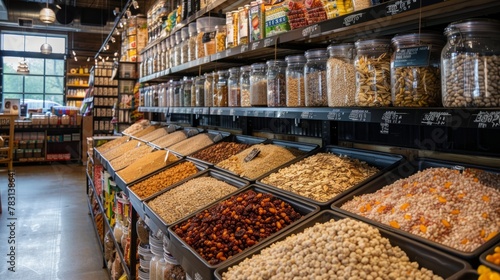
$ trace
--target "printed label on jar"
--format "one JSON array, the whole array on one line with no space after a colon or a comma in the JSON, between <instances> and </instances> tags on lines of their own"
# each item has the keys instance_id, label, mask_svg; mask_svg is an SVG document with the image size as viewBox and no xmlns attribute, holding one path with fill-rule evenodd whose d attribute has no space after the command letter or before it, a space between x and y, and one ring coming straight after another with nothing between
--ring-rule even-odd
<instances>
[{"instance_id":1,"label":"printed label on jar","mask_svg":"<svg viewBox=\"0 0 500 280\"><path fill-rule=\"evenodd\" d=\"M424 67L429 65L430 55L430 46L417 46L415 47L401 48L395 52L394 63L394 67L406 67L411 66L420 67Z\"/></svg>"}]
</instances>

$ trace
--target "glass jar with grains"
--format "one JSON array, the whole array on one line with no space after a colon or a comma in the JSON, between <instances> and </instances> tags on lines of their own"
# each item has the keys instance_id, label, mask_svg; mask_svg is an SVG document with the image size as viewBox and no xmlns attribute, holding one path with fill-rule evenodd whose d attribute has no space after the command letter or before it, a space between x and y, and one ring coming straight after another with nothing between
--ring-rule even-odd
<instances>
[{"instance_id":1,"label":"glass jar with grains","mask_svg":"<svg viewBox=\"0 0 500 280\"><path fill-rule=\"evenodd\" d=\"M213 85L214 81L213 77L213 73L205 73L204 76L205 77L204 82L204 101L205 105L204 106L210 107L214 105L213 102Z\"/></svg>"},{"instance_id":2,"label":"glass jar with grains","mask_svg":"<svg viewBox=\"0 0 500 280\"><path fill-rule=\"evenodd\" d=\"M177 31L175 34L175 38L174 57L174 66L177 66L181 64L181 55L182 45L181 47L182 39L182 35L181 31Z\"/></svg>"},{"instance_id":3,"label":"glass jar with grains","mask_svg":"<svg viewBox=\"0 0 500 280\"><path fill-rule=\"evenodd\" d=\"M286 106L286 70L287 62L284 60L267 60L267 103L268 107L282 107Z\"/></svg>"},{"instance_id":4,"label":"glass jar with grains","mask_svg":"<svg viewBox=\"0 0 500 280\"><path fill-rule=\"evenodd\" d=\"M390 40L386 39L372 39L370 40L360 40L355 43L356 50L356 54L354 63L356 71L356 105L361 106L387 106L391 105L390 67L390 59L391 55L390 48Z\"/></svg>"},{"instance_id":5,"label":"glass jar with grains","mask_svg":"<svg viewBox=\"0 0 500 280\"><path fill-rule=\"evenodd\" d=\"M348 106L355 106L356 82L355 78L354 57L354 45L347 43L348 44L330 45L327 49L329 53L329 58L327 64L327 85L328 105L329 107Z\"/></svg>"},{"instance_id":6,"label":"glass jar with grains","mask_svg":"<svg viewBox=\"0 0 500 280\"><path fill-rule=\"evenodd\" d=\"M192 61L196 59L196 42L197 28L196 22L191 22L188 27L189 32L188 47L188 61Z\"/></svg>"},{"instance_id":7,"label":"glass jar with grains","mask_svg":"<svg viewBox=\"0 0 500 280\"><path fill-rule=\"evenodd\" d=\"M450 23L443 33L447 36L447 42L442 51L441 58L441 68L442 102L444 107L500 107L500 38L499 34L500 26L500 21L489 19L470 19L466 20Z\"/></svg>"},{"instance_id":8,"label":"glass jar with grains","mask_svg":"<svg viewBox=\"0 0 500 280\"><path fill-rule=\"evenodd\" d=\"M221 70L217 71L218 79L216 87L214 91L214 106L221 107L227 107L228 105L228 81L229 71L227 70Z\"/></svg>"},{"instance_id":9,"label":"glass jar with grains","mask_svg":"<svg viewBox=\"0 0 500 280\"><path fill-rule=\"evenodd\" d=\"M188 42L189 36L189 27L185 27L181 29L181 48L180 46L181 51L180 58L181 56L180 63L181 64L183 64L188 62L189 48L189 40Z\"/></svg>"},{"instance_id":10,"label":"glass jar with grains","mask_svg":"<svg viewBox=\"0 0 500 280\"><path fill-rule=\"evenodd\" d=\"M172 81L170 85L171 94L173 102L171 105L171 106L176 107L180 107L181 105L181 96L182 82L180 81Z\"/></svg>"},{"instance_id":11,"label":"glass jar with grains","mask_svg":"<svg viewBox=\"0 0 500 280\"><path fill-rule=\"evenodd\" d=\"M240 105L240 83L239 79L240 73L240 68L236 67L234 67L229 69L228 88L228 106L233 107L239 107Z\"/></svg>"},{"instance_id":12,"label":"glass jar with grains","mask_svg":"<svg viewBox=\"0 0 500 280\"><path fill-rule=\"evenodd\" d=\"M313 49L305 52L304 56L306 57L307 61L304 67L305 89L305 106L310 107L325 107L328 105L327 96L326 66L328 58L326 49Z\"/></svg>"},{"instance_id":13,"label":"glass jar with grains","mask_svg":"<svg viewBox=\"0 0 500 280\"><path fill-rule=\"evenodd\" d=\"M224 25L220 25L216 26L216 33L215 44L216 52L220 52L225 50L226 48L226 26Z\"/></svg>"},{"instance_id":14,"label":"glass jar with grains","mask_svg":"<svg viewBox=\"0 0 500 280\"><path fill-rule=\"evenodd\" d=\"M191 77L184 77L183 80L183 101L182 106L189 107L187 106L191 106L192 88L193 81Z\"/></svg>"},{"instance_id":15,"label":"glass jar with grains","mask_svg":"<svg viewBox=\"0 0 500 280\"><path fill-rule=\"evenodd\" d=\"M205 103L204 98L205 98L204 94L204 90L205 76L197 76L194 83L195 85L195 93L196 99L195 106L200 107L206 106L205 105Z\"/></svg>"},{"instance_id":16,"label":"glass jar with grains","mask_svg":"<svg viewBox=\"0 0 500 280\"><path fill-rule=\"evenodd\" d=\"M251 66L248 65L240 67L240 75L239 79L240 91L240 103L241 107L249 107L251 106L250 99L250 80Z\"/></svg>"},{"instance_id":17,"label":"glass jar with grains","mask_svg":"<svg viewBox=\"0 0 500 280\"><path fill-rule=\"evenodd\" d=\"M444 38L441 34L427 33L410 33L412 34L397 35L392 40L392 46L394 51L391 58L391 85L392 105L399 107L419 107L440 106L441 102L440 54L444 44Z\"/></svg>"},{"instance_id":18,"label":"glass jar with grains","mask_svg":"<svg viewBox=\"0 0 500 280\"><path fill-rule=\"evenodd\" d=\"M305 106L305 98L304 75L304 68L306 61L305 57L302 55L293 55L285 57L285 61L287 62L286 75L286 107L301 107Z\"/></svg>"},{"instance_id":19,"label":"glass jar with grains","mask_svg":"<svg viewBox=\"0 0 500 280\"><path fill-rule=\"evenodd\" d=\"M250 84L250 102L251 106L267 106L267 87L266 72L267 68L265 63L255 63L251 65Z\"/></svg>"}]
</instances>

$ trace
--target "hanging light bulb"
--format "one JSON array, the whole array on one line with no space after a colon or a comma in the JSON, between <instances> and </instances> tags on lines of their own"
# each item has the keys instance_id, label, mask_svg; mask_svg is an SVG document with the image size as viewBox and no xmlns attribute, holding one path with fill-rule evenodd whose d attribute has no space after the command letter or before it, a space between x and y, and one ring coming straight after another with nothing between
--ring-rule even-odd
<instances>
[{"instance_id":1,"label":"hanging light bulb","mask_svg":"<svg viewBox=\"0 0 500 280\"><path fill-rule=\"evenodd\" d=\"M46 7L41 10L39 16L40 21L41 21L44 23L53 23L55 20L55 14L53 10L48 7L48 0L47 1Z\"/></svg>"},{"instance_id":2,"label":"hanging light bulb","mask_svg":"<svg viewBox=\"0 0 500 280\"><path fill-rule=\"evenodd\" d=\"M78 61L78 60L76 56L74 56L74 60L77 61Z\"/></svg>"},{"instance_id":3,"label":"hanging light bulb","mask_svg":"<svg viewBox=\"0 0 500 280\"><path fill-rule=\"evenodd\" d=\"M49 44L47 43L45 43L41 45L40 50L42 54L46 54L47 55L52 53L52 46Z\"/></svg>"},{"instance_id":4,"label":"hanging light bulb","mask_svg":"<svg viewBox=\"0 0 500 280\"><path fill-rule=\"evenodd\" d=\"M87 60L88 63L90 61L90 57L88 57Z\"/></svg>"},{"instance_id":5,"label":"hanging light bulb","mask_svg":"<svg viewBox=\"0 0 500 280\"><path fill-rule=\"evenodd\" d=\"M110 38L110 39L112 43L115 43L116 41L117 40L113 37Z\"/></svg>"},{"instance_id":6,"label":"hanging light bulb","mask_svg":"<svg viewBox=\"0 0 500 280\"><path fill-rule=\"evenodd\" d=\"M135 10L139 9L139 5L138 1L134 0L132 3L134 9L137 9Z\"/></svg>"}]
</instances>

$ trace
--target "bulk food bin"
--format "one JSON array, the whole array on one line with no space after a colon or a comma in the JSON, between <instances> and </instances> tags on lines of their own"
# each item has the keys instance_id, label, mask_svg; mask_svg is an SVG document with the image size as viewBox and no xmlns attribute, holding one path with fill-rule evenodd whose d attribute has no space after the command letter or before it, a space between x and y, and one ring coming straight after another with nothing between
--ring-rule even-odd
<instances>
[{"instance_id":1,"label":"bulk food bin","mask_svg":"<svg viewBox=\"0 0 500 280\"><path fill-rule=\"evenodd\" d=\"M347 173L344 180L336 178L340 184L336 184L332 179L327 185L332 184L333 190L328 190L331 194L326 200L320 200L318 195L306 195L306 190L312 190L306 186L300 189L294 190L287 187L281 187L266 183L266 182L272 174L281 172L283 179L288 178L291 180L295 178L305 179L305 176L310 177L312 181L318 182L317 170L310 170L310 172L305 171L303 166L305 159L319 154L315 153L307 157L295 160L270 172L267 176L260 178L257 183L276 190L309 202L319 206L322 209L329 209L332 203L337 199L347 194L351 191L363 185L377 177L393 169L404 162L404 158L400 155L366 150L333 146L325 146L318 152L332 154L344 158L358 160L378 169L378 171L372 170L373 174L355 184L348 181L351 177ZM323 166L329 170L328 174L332 174L342 168L346 172L353 172L352 168L362 168L357 164L348 164L352 161L343 162L344 167L338 166ZM302 164L298 167L296 176L287 172L292 172L290 167L299 164ZM316 189L323 194L327 191L323 189ZM345 189L339 192L334 189ZM306 166L311 166L311 163Z\"/></svg>"},{"instance_id":2,"label":"bulk food bin","mask_svg":"<svg viewBox=\"0 0 500 280\"><path fill-rule=\"evenodd\" d=\"M456 162L421 158L406 163L346 195L332 204L333 209L353 218L358 219L381 228L392 231L436 248L442 251L469 261L472 265L477 264L480 254L500 240L500 234L493 235L483 244L471 250L459 250L459 243L467 246L468 239L457 241L455 247L445 245L432 240L399 228L401 221L404 225L406 219L423 225L418 225L412 230L419 230L426 234L428 229L447 232L455 227L463 227L469 224L460 224L460 221L493 218L493 215L483 217L479 216L470 218L462 215L468 215L470 211L460 211L460 207L465 203L474 199L481 199L481 195L474 190L468 194L461 191L458 185L468 181L464 178L459 182L452 182L447 179L452 172L459 174L468 168L475 168L479 170L489 171L492 173L483 173L477 176L485 179L487 175L498 176L499 171L491 168ZM400 200L390 202L393 210L382 202L378 200L375 206L366 205L359 201L359 197L365 194L371 194L377 191L384 192L384 196L388 197L393 194L397 195L414 189L419 193L419 200L412 205L403 201L413 199L414 195L410 193L401 196ZM342 206L353 199L357 199L356 212L374 212L390 215L395 213L403 220L386 224L343 209ZM420 171L438 167L448 168L439 176L435 176L419 184L417 181L407 183L406 178L413 175L422 176ZM406 180L399 181L402 185L397 192L391 193L383 188L402 178ZM500 203L492 198L491 202L489 197L483 197L485 203ZM499 189L497 179L496 186L487 190L491 193ZM439 219L434 220L428 215L442 215ZM433 183L433 180L444 180L442 184ZM479 233L482 229L474 229L470 232ZM456 204L454 200L468 199ZM424 195L428 198L425 202L420 198ZM437 209L426 210L427 207L436 207ZM418 212L419 214L411 214L409 210ZM485 232L485 237L490 234Z\"/></svg>"},{"instance_id":3,"label":"bulk food bin","mask_svg":"<svg viewBox=\"0 0 500 280\"><path fill-rule=\"evenodd\" d=\"M191 279L214 279L214 272L217 268L233 258L246 255L250 248L258 247L264 242L291 227L297 224L318 212L319 208L317 206L304 202L262 186L252 185L241 189L237 192L197 212L170 226L168 229L170 236L170 242L167 250L177 259ZM234 204L228 205L232 201L249 193L247 192L252 192L258 196L272 195L272 197L279 199L281 205L289 205L297 213L301 216L298 220L293 221L290 219L290 224L285 226L254 244L245 243L246 248L242 251L227 259L216 264L212 264L198 253L196 249L187 244L175 231L175 227L184 227L194 219L200 215L205 215L203 221L210 221L211 219L220 220L214 217L211 218L210 213L215 214L222 213L230 207L238 207ZM227 234L232 234L231 225L231 220L221 224L219 230L228 230ZM264 227L258 226L263 230ZM247 232L244 234L252 234ZM235 236L238 233L234 232ZM209 240L207 238L204 242Z\"/></svg>"},{"instance_id":4,"label":"bulk food bin","mask_svg":"<svg viewBox=\"0 0 500 280\"><path fill-rule=\"evenodd\" d=\"M411 262L418 262L419 268L423 267L431 270L436 274L446 279L455 279L451 278L460 275L463 271L471 268L465 261L447 254L428 246L424 245L405 237L383 229L377 229L383 238L387 238L393 247L397 246L405 252ZM229 268L238 264L244 260L258 254L263 250L293 235L302 233L305 229L313 226L319 223L324 223L333 220L338 221L349 217L340 213L330 210L323 210L293 227L264 242L261 246L250 249L247 254L231 259L216 269L214 275L216 279L223 279L222 276ZM279 260L279 266L284 266L285 270L290 268L286 264L286 260ZM335 238L335 236L327 236L321 235L321 238ZM366 248L373 245L366 244ZM350 244L359 247L359 244ZM323 257L327 258L327 254ZM331 248L333 250L338 248Z\"/></svg>"},{"instance_id":5,"label":"bulk food bin","mask_svg":"<svg viewBox=\"0 0 500 280\"><path fill-rule=\"evenodd\" d=\"M149 203L162 195L167 192L179 187L193 179L203 178L207 177L211 177L235 187L234 192L249 185L249 182L240 178L215 170L207 169L191 177L173 185L154 195L143 201L145 216L146 220L150 219L159 229L163 231L164 234L169 235L167 228L171 225L182 219L180 218L173 222L167 222L157 213L153 209L149 204ZM201 209L212 203L218 201L216 200L201 206L197 210L193 210L196 212ZM193 213L191 213L184 215L186 216ZM220 199L226 196L222 196Z\"/></svg>"}]
</instances>

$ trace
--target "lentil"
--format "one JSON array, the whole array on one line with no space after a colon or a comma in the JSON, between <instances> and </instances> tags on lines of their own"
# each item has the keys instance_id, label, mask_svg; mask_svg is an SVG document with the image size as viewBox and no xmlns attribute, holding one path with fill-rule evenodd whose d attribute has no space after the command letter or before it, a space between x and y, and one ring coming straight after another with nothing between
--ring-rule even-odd
<instances>
[{"instance_id":1,"label":"lentil","mask_svg":"<svg viewBox=\"0 0 500 280\"><path fill-rule=\"evenodd\" d=\"M419 268L418 263L410 261L405 252L396 246L392 246L387 238L382 237L376 228L352 219L347 218L337 221L331 220L324 223L318 223L306 229L302 232L292 235L281 241L274 243L257 254L251 256L231 267L222 275L222 279L248 280L261 279L295 279L299 278L318 279L407 279L411 275L411 279L443 279L426 268Z\"/></svg>"},{"instance_id":2,"label":"lentil","mask_svg":"<svg viewBox=\"0 0 500 280\"><path fill-rule=\"evenodd\" d=\"M127 167L117 172L121 179L126 183L130 183L136 180L154 172L180 159L171 153L169 153L169 158L165 161L166 154L166 150L158 150L151 153L146 154Z\"/></svg>"},{"instance_id":3,"label":"lentil","mask_svg":"<svg viewBox=\"0 0 500 280\"><path fill-rule=\"evenodd\" d=\"M174 226L174 232L213 266L239 253L291 224L301 218L300 214L289 204L271 194L259 193L252 190L248 190L223 201L212 207L202 211L186 221Z\"/></svg>"},{"instance_id":4,"label":"lentil","mask_svg":"<svg viewBox=\"0 0 500 280\"><path fill-rule=\"evenodd\" d=\"M470 171L465 171L465 175L456 170L444 168L430 168L419 172L407 178L400 179L373 193L357 196L340 207L343 209L422 237L434 242L465 252L471 252L498 234L498 224L500 224L500 197L499 184L496 182L496 189L484 185L479 177L471 176Z\"/></svg>"},{"instance_id":5,"label":"lentil","mask_svg":"<svg viewBox=\"0 0 500 280\"><path fill-rule=\"evenodd\" d=\"M161 217L167 224L171 224L176 221L217 200L237 190L236 187L212 177L201 177L192 179L181 185L175 187L156 197L147 203L151 209Z\"/></svg>"},{"instance_id":6,"label":"lentil","mask_svg":"<svg viewBox=\"0 0 500 280\"><path fill-rule=\"evenodd\" d=\"M322 202L326 201L354 186L378 172L378 169L358 160L326 153L318 153L289 166L280 169L261 180L264 183L270 185Z\"/></svg>"},{"instance_id":7,"label":"lentil","mask_svg":"<svg viewBox=\"0 0 500 280\"><path fill-rule=\"evenodd\" d=\"M195 165L191 161L187 161L178 164L144 180L138 183L131 186L130 190L134 192L140 199L144 199L150 196L167 188L172 185L181 181L197 173L198 171Z\"/></svg>"}]
</instances>

